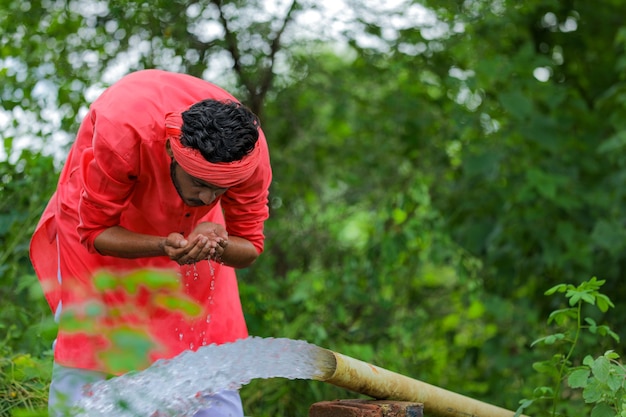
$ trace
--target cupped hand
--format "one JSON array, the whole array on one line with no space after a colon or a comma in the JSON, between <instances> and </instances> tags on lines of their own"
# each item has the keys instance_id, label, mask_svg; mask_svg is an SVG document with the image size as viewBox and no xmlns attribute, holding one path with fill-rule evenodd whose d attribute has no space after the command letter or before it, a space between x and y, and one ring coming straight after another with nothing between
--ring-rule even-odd
<instances>
[{"instance_id":1,"label":"cupped hand","mask_svg":"<svg viewBox=\"0 0 626 417\"><path fill-rule=\"evenodd\" d=\"M223 225L211 222L203 222L198 224L189 237L190 240L200 236L208 238L207 247L208 245L208 258L220 262L222 261L222 256L228 244L228 234Z\"/></svg>"},{"instance_id":2,"label":"cupped hand","mask_svg":"<svg viewBox=\"0 0 626 417\"><path fill-rule=\"evenodd\" d=\"M204 260L211 259L218 261L222 261L222 256L228 244L228 234L223 226L219 224L210 222L204 222L197 225L190 235L186 239L182 234L176 233L171 233L166 239L164 245L164 251L170 258L181 265L190 264Z\"/></svg>"},{"instance_id":3,"label":"cupped hand","mask_svg":"<svg viewBox=\"0 0 626 417\"><path fill-rule=\"evenodd\" d=\"M197 235L193 237L186 238L182 235L178 233L171 233L166 239L164 245L164 251L171 259L182 265L195 263L199 261L208 259L210 255L212 248L215 244L211 243L210 239L202 235Z\"/></svg>"}]
</instances>

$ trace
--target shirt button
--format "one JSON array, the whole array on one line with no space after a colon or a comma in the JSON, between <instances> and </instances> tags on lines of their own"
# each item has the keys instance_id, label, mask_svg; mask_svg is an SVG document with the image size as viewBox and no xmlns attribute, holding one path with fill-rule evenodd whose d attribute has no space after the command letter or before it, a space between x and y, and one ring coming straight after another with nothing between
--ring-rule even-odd
<instances>
[{"instance_id":1,"label":"shirt button","mask_svg":"<svg viewBox=\"0 0 626 417\"><path fill-rule=\"evenodd\" d=\"M185 214L185 217L190 217L191 216L191 212L190 214L189 212Z\"/></svg>"}]
</instances>

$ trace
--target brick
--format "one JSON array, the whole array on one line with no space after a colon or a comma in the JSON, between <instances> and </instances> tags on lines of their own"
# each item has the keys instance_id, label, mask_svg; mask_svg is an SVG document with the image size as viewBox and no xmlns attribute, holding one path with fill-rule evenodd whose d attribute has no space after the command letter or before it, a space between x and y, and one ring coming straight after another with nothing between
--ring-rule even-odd
<instances>
[{"instance_id":1,"label":"brick","mask_svg":"<svg viewBox=\"0 0 626 417\"><path fill-rule=\"evenodd\" d=\"M383 417L383 412L380 406L356 400L336 400L330 401L319 402L312 405L309 410L309 417Z\"/></svg>"},{"instance_id":2,"label":"brick","mask_svg":"<svg viewBox=\"0 0 626 417\"><path fill-rule=\"evenodd\" d=\"M312 405L309 410L309 417L423 417L423 405L419 403L398 401L364 400L335 400L319 402Z\"/></svg>"},{"instance_id":3,"label":"brick","mask_svg":"<svg viewBox=\"0 0 626 417\"><path fill-rule=\"evenodd\" d=\"M383 411L383 417L423 417L423 404L419 403L399 401L371 401L372 404L376 404L380 406Z\"/></svg>"}]
</instances>

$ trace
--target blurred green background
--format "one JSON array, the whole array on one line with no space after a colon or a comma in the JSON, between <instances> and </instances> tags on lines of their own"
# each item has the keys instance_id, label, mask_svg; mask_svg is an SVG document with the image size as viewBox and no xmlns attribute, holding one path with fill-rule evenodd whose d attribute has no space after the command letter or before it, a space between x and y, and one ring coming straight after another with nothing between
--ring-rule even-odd
<instances>
[{"instance_id":1,"label":"blurred green background","mask_svg":"<svg viewBox=\"0 0 626 417\"><path fill-rule=\"evenodd\" d=\"M264 1L0 0L0 196L0 415L30 415L45 407L54 326L28 258L29 236L54 188L65 154L87 106L105 87L133 69L158 68L201 76L228 89L260 115L270 148L274 173L265 253L254 266L239 273L242 300L251 335L301 339L439 386L512 409L541 382L532 365L543 352L529 345L547 331L546 318L560 304L543 293L558 283L578 283L597 275L617 307L606 317L594 315L624 337L626 286L621 282L626 264L626 150L626 1L527 0L437 0L381 2L348 0L333 13L315 0ZM315 401L356 397L352 393L314 381L255 380L241 390L247 416L304 416ZM624 349L611 340L581 339L581 352L596 356L611 348L622 354ZM572 409L585 410L571 393Z\"/></svg>"}]
</instances>

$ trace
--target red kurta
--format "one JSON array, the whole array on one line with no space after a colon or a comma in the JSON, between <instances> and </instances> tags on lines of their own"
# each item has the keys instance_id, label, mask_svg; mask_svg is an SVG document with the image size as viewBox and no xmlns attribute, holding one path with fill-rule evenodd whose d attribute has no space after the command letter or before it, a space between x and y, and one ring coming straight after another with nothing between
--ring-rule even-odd
<instances>
[{"instance_id":1,"label":"red kurta","mask_svg":"<svg viewBox=\"0 0 626 417\"><path fill-rule=\"evenodd\" d=\"M263 225L268 216L268 189L272 178L266 140L262 131L259 138L262 149L260 163L252 177L239 185L232 187L211 207L188 207L179 197L170 177L170 158L166 152L165 114L183 110L202 99L235 100L229 93L207 82L190 76L155 70L145 70L128 75L106 90L92 105L79 130L59 179L58 186L41 218L31 242L31 259L52 310L62 301L62 313L54 359L61 365L119 373L145 367L157 359L172 357L186 350L212 343L225 343L247 336L234 269L212 262L204 261L193 266L180 266L166 257L124 259L99 255L94 248L94 238L107 228L117 225L138 233L163 236L177 231L187 236L199 222L210 221L225 224L228 234L249 239L261 253L264 240ZM111 284L132 271L146 268L170 272L172 278L159 286L151 277L135 288L132 279ZM126 350L134 350L137 360L111 366L110 358ZM93 277L105 270L117 277L95 287ZM90 320L80 322L76 317Z\"/></svg>"}]
</instances>

